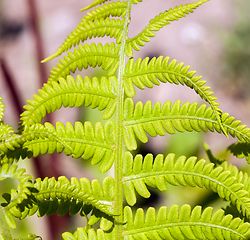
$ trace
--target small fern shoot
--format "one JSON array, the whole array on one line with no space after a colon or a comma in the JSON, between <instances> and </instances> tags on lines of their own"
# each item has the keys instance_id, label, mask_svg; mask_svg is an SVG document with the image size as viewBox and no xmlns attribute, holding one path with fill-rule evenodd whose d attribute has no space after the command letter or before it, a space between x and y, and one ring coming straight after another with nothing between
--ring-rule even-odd
<instances>
[{"instance_id":1,"label":"small fern shoot","mask_svg":"<svg viewBox=\"0 0 250 240\"><path fill-rule=\"evenodd\" d=\"M209 0L203 0L175 7L161 13L150 20L148 25L136 36L129 38L128 33L133 6L143 0L112 1L97 0L81 10L85 11L91 9L55 53L41 62L45 62L68 52L51 71L49 79L33 98L27 101L20 119L20 130L16 132L2 120L4 113L4 103L0 97L0 180L12 178L18 181L18 187L9 193L2 193L5 200L0 209L0 238L4 240L13 240L11 229L16 228L15 218L23 219L34 214L40 216L58 214L59 216L80 214L88 223L72 232L65 231L62 235L63 240L99 240L103 239L118 240L155 239L159 240L200 239L250 239L250 186L249 176L225 161L215 165L197 157L175 157L174 153L154 156L150 153L143 157L140 153L135 155L132 151L138 149L138 142L146 143L150 137L162 136L179 132L215 132L238 139L236 143L228 147L236 156L249 158L250 131L245 125L220 109L217 99L204 79L182 62L162 56L134 60L133 55L134 51L138 51L165 26L184 17ZM105 173L113 167L114 177L108 176L101 183L97 178L91 181L84 177L80 179L73 177L69 179L64 176L40 179L33 179L15 164L20 159L35 157L41 154L56 153L87 160L93 165L98 165L100 173ZM158 209L151 207L145 209L135 208L139 197L150 198L152 188L161 191L167 191L170 185L177 186L188 186L208 189L230 204L230 209L234 209L239 215L227 213L222 209L215 211L210 207L183 205L162 206ZM137 89L152 88L160 83L182 85L193 90L207 104L173 102L167 101L162 105L157 101L154 105L150 99L144 104L133 100ZM90 121L70 123L57 122L55 126L43 120L47 115L62 108L85 106L102 112L102 119L105 123L98 122L94 124ZM90 67L101 67L108 74L100 78L80 75L72 76L77 70L82 71ZM113 42L104 44L86 43L86 39L101 38L105 36L112 38ZM39 239L35 234L29 234L28 239Z\"/></svg>"}]
</instances>

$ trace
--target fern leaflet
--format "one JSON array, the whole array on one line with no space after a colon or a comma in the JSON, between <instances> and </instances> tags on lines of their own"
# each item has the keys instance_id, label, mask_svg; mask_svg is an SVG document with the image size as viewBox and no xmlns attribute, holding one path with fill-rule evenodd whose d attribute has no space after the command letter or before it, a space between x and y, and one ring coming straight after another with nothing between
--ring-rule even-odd
<instances>
[{"instance_id":1,"label":"fern leaflet","mask_svg":"<svg viewBox=\"0 0 250 240\"><path fill-rule=\"evenodd\" d=\"M190 66L183 67L184 63L177 64L176 60L169 61L169 57L164 58L161 56L158 58L154 58L149 62L149 58L145 58L142 62L140 58L134 63L134 58L130 58L126 66L125 72L125 76L126 76L124 89L126 94L130 97L134 97L135 92L133 84L134 85L143 90L146 87L152 88L154 84L159 85L159 80L164 83L168 82L170 83L186 85L188 87L195 90L196 93L203 99L210 104L213 110L218 122L221 127L224 134L228 136L226 132L221 123L221 111L219 107L219 103L215 101L217 98L211 95L214 93L211 91L207 91L211 88L203 85L207 82L201 79L201 76L194 77L195 71L188 71Z\"/></svg>"},{"instance_id":2,"label":"fern leaflet","mask_svg":"<svg viewBox=\"0 0 250 240\"><path fill-rule=\"evenodd\" d=\"M180 7L171 8L162 13L158 14L160 15L155 16L155 18L150 20L148 25L137 35L134 37L127 40L126 47L126 55L130 57L131 56L133 55L133 49L137 51L141 50L140 49L140 46L144 46L145 42L149 42L151 37L152 37L156 36L154 32L158 31L163 27L171 23L169 22L172 21L177 21L181 18L188 14L193 12L193 10L209 0L199 0L198 2L182 5L178 6Z\"/></svg>"},{"instance_id":3,"label":"fern leaflet","mask_svg":"<svg viewBox=\"0 0 250 240\"><path fill-rule=\"evenodd\" d=\"M138 208L133 218L132 210L128 207L125 207L124 212L126 225L124 234L126 239L132 240L135 239L156 239L161 240L167 239L171 240L198 239L249 239L250 227L249 223L243 223L239 217L232 220L232 215L224 215L224 210L219 210L213 214L213 209L209 207L201 211L201 206L196 206L192 211L190 205L183 205L179 210L179 206L174 205L169 208L165 207L161 207L158 212L156 217L155 209L151 207L147 211L145 217L143 209Z\"/></svg>"},{"instance_id":4,"label":"fern leaflet","mask_svg":"<svg viewBox=\"0 0 250 240\"><path fill-rule=\"evenodd\" d=\"M80 10L83 11L84 11L96 6L105 2L109 1L111 0L95 0L93 3L82 9Z\"/></svg>"},{"instance_id":5,"label":"fern leaflet","mask_svg":"<svg viewBox=\"0 0 250 240\"><path fill-rule=\"evenodd\" d=\"M62 176L55 180L55 178L36 179L33 188L31 188L29 198L23 200L11 205L8 209L13 216L22 219L28 216L30 216L36 213L40 217L45 215L51 215L57 213L60 217L66 214L75 215L78 211L83 216L87 216L88 225L93 225L101 219L101 225L108 224L109 229L112 228L113 224L112 216L115 215L113 207L114 193L114 179L110 177L105 178L102 187L98 180L94 180L90 183L88 179L82 178L79 180L75 178L71 178L71 183L66 177ZM86 215L92 211L90 218ZM9 200L6 196L6 201L9 202ZM104 218L102 213L105 213Z\"/></svg>"},{"instance_id":6,"label":"fern leaflet","mask_svg":"<svg viewBox=\"0 0 250 240\"><path fill-rule=\"evenodd\" d=\"M2 99L4 98L0 97L0 122L2 120L4 113L5 104L2 102Z\"/></svg>"},{"instance_id":7,"label":"fern leaflet","mask_svg":"<svg viewBox=\"0 0 250 240\"><path fill-rule=\"evenodd\" d=\"M27 140L24 144L25 148L32 152L34 157L47 152L51 154L55 152L60 153L64 151L65 155L72 155L72 157L77 158L81 157L86 160L91 159L91 163L94 164L101 163L99 170L102 172L107 172L111 167L114 160L113 152L114 138L114 122L108 121L103 129L102 123L96 123L95 128L93 126L91 122L85 122L83 126L81 122L76 122L74 129L71 123L67 123L66 127L58 121L55 128L49 123L45 123L45 125L37 124L33 125L25 130L24 134L27 136Z\"/></svg>"},{"instance_id":8,"label":"fern leaflet","mask_svg":"<svg viewBox=\"0 0 250 240\"><path fill-rule=\"evenodd\" d=\"M147 101L143 107L142 102L136 102L135 108L132 98L127 98L125 101L124 132L125 144L129 150L133 150L137 148L135 136L142 142L144 143L148 141L147 134L153 137L159 135L163 136L166 132L170 134L174 134L176 130L180 132L189 131L201 131L207 132L207 130L212 131L216 130L217 132L221 133L221 128L219 124L212 108L208 107L204 104L197 108L197 103L190 104L189 101L181 106L181 103L178 99L172 106L170 101L165 102L161 109L161 103L157 102L152 109L152 101ZM223 113L221 117L221 123L223 127L232 137L236 137L241 141L245 142L250 140L250 136L249 129L244 125L240 125L241 121L235 120L234 117L230 117L228 113Z\"/></svg>"},{"instance_id":9,"label":"fern leaflet","mask_svg":"<svg viewBox=\"0 0 250 240\"><path fill-rule=\"evenodd\" d=\"M240 174L237 178L236 174L231 174L230 170L222 167L214 167L214 163L206 164L206 160L199 160L198 162L194 156L188 159L181 157L176 160L175 161L174 154L169 154L164 160L163 155L158 155L154 160L152 155L148 154L143 160L141 155L137 155L134 159L128 151L124 157L124 161L125 161L123 170L124 176L124 194L129 205L134 205L136 202L135 190L143 197L147 198L151 195L146 186L147 185L151 187L157 188L162 191L167 190L167 183L174 185L180 185L184 186L188 185L192 187L198 186L202 188L210 189L218 194L223 199L230 202L237 207L238 211L242 211L243 216L250 217L250 202L248 196L249 195L248 190L240 180Z\"/></svg>"},{"instance_id":10,"label":"fern leaflet","mask_svg":"<svg viewBox=\"0 0 250 240\"><path fill-rule=\"evenodd\" d=\"M30 100L27 102L31 105L25 105L24 108L26 111L22 113L21 118L23 125L29 126L36 123L40 123L43 117L45 117L48 113L53 112L62 107L80 107L84 104L86 107L97 108L101 111L104 110L103 115L103 119L109 119L113 114L116 108L115 95L116 90L117 80L115 76L109 78L103 77L99 81L95 76L92 80L88 77L82 78L79 74L75 80L72 76L67 76L67 79L59 78L58 82L54 81L49 84L44 84L43 88L39 90L39 95L34 95L34 100Z\"/></svg>"},{"instance_id":11,"label":"fern leaflet","mask_svg":"<svg viewBox=\"0 0 250 240\"><path fill-rule=\"evenodd\" d=\"M64 60L60 59L60 64L57 64L57 68L54 67L48 80L48 84L52 81L58 81L59 77L66 78L70 72L75 72L77 68L81 71L83 68L86 69L90 66L93 67L99 66L104 70L109 70L109 74L112 75L116 72L118 65L118 57L119 47L116 47L114 43L102 45L101 43L97 44L93 43L89 46L88 44L84 44L84 46L79 45L79 49L74 49L74 53L70 52L64 58Z\"/></svg>"}]
</instances>

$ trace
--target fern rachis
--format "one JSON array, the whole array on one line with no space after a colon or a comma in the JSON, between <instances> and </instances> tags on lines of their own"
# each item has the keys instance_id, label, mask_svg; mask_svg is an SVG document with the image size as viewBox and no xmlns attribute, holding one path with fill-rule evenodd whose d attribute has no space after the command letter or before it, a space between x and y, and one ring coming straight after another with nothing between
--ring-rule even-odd
<instances>
[{"instance_id":1,"label":"fern rachis","mask_svg":"<svg viewBox=\"0 0 250 240\"><path fill-rule=\"evenodd\" d=\"M96 0L83 11L96 7L85 15L80 23L57 51L42 62L45 62L67 51L67 55L52 70L48 81L33 99L28 101L21 116L20 129L16 134L9 125L0 121L0 154L1 158L0 179L13 178L19 182L18 188L2 195L6 201L2 204L0 215L1 225L7 228L1 228L0 239L13 239L10 229L16 227L14 217L21 219L36 213L39 217L55 214L61 216L67 214L72 215L79 214L87 220L87 225L77 229L74 233L66 232L62 235L64 240L85 239L130 239L248 239L250 235L250 187L248 174L225 162L216 164L194 157L183 157L176 158L174 152L164 156L160 154L154 157L149 153L144 157L131 151L138 149L138 142L146 143L149 138L178 132L207 131L222 133L238 139L238 143L230 147L231 151L241 157L249 155L250 131L245 125L220 109L217 99L201 76L195 76L196 71L190 70L190 66L167 57L147 58L134 60L132 51L138 51L163 27L186 16L208 0L200 0L196 2L178 6L163 12L153 18L145 28L136 36L129 38L128 34L133 6L143 0L114 1ZM105 173L114 166L114 177L106 177L102 183L96 179L90 181L86 178L68 180L65 176L31 180L31 176L26 174L13 163L19 160L46 153L53 154L54 152L84 159L94 165L98 165L100 173ZM138 201L138 195L144 198L150 197L150 188L166 192L169 185L205 188L217 194L222 199L230 203L228 210L230 214L221 209L214 212L212 207L203 208L197 205L193 209L187 204L182 206L174 205L170 207L162 206L157 210L152 207L145 209L139 208L133 211ZM144 105L141 101L136 102L132 99L136 94L135 88L143 89L152 87L161 84L180 84L194 90L207 104L173 102L167 101L162 105L157 101L154 105L149 99ZM59 121L53 126L50 122L41 123L46 115L63 107L83 107L101 110L104 123L98 122L94 125L89 121L63 124ZM90 67L100 67L109 74L105 77L71 76L77 69L81 71ZM85 40L105 36L116 39L109 44L87 44ZM4 114L4 104L0 98L0 120ZM27 239L36 239L36 234L30 234ZM238 212L237 216L233 216L233 211ZM76 45L75 51L69 50Z\"/></svg>"}]
</instances>

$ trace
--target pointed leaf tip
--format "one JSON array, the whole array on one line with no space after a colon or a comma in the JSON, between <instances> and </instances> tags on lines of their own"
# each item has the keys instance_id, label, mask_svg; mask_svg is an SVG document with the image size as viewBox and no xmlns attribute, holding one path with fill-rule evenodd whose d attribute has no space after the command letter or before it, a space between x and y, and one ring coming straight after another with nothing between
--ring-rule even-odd
<instances>
[{"instance_id":1,"label":"pointed leaf tip","mask_svg":"<svg viewBox=\"0 0 250 240\"><path fill-rule=\"evenodd\" d=\"M58 51L57 52L53 54L41 61L41 63L44 63L49 61L57 57L62 53Z\"/></svg>"},{"instance_id":2,"label":"pointed leaf tip","mask_svg":"<svg viewBox=\"0 0 250 240\"><path fill-rule=\"evenodd\" d=\"M94 0L96 1L92 1L94 2L89 5L85 7L80 10L81 11L89 10L91 8L103 3L107 1L110 1L108 0Z\"/></svg>"},{"instance_id":3,"label":"pointed leaf tip","mask_svg":"<svg viewBox=\"0 0 250 240\"><path fill-rule=\"evenodd\" d=\"M221 122L219 123L222 131L227 138L228 140L229 138L229 136L227 131L224 126L223 126Z\"/></svg>"},{"instance_id":4,"label":"pointed leaf tip","mask_svg":"<svg viewBox=\"0 0 250 240\"><path fill-rule=\"evenodd\" d=\"M80 11L84 11L89 9L91 7L88 6L86 7L85 7L81 9L80 10Z\"/></svg>"}]
</instances>

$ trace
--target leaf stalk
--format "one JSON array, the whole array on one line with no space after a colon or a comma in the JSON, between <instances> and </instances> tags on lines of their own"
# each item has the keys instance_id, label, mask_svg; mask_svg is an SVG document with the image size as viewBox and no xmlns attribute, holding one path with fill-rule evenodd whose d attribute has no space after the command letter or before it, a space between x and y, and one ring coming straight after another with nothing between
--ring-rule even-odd
<instances>
[{"instance_id":1,"label":"leaf stalk","mask_svg":"<svg viewBox=\"0 0 250 240\"><path fill-rule=\"evenodd\" d=\"M124 85L125 59L125 49L126 41L128 37L128 26L130 21L130 17L132 2L132 0L127 1L127 7L124 25L123 28L123 33L119 55L118 79L117 98L116 126L116 133L117 133L115 157L115 188L115 210L119 215L115 219L116 223L121 223L116 225L116 239L121 239L122 237L123 225L122 227L123 219L123 185L122 181L123 173L122 171L123 167L123 131L124 125L123 127L124 105Z\"/></svg>"}]
</instances>

